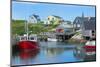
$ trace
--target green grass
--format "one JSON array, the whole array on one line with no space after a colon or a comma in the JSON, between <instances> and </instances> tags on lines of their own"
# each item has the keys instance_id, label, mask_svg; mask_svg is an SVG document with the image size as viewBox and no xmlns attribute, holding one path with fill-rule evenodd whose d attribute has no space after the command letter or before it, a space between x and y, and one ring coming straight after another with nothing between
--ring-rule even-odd
<instances>
[{"instance_id":1,"label":"green grass","mask_svg":"<svg viewBox=\"0 0 100 67\"><path fill-rule=\"evenodd\" d=\"M29 32L30 31L32 31L31 34L38 34L42 32L49 32L53 29L54 29L59 25L54 25L52 24L46 27L43 23L42 21L40 22L36 23L38 24L28 23ZM25 20L12 20L11 26L11 30L13 35L17 35L15 34L21 35L25 34Z\"/></svg>"}]
</instances>

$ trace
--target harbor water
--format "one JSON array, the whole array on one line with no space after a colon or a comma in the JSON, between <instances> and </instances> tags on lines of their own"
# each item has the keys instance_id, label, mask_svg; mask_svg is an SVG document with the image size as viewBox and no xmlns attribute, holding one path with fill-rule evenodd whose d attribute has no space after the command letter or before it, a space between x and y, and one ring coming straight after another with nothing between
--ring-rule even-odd
<instances>
[{"instance_id":1,"label":"harbor water","mask_svg":"<svg viewBox=\"0 0 100 67\"><path fill-rule=\"evenodd\" d=\"M35 50L23 51L16 51L12 54L12 58L11 63L13 65L27 65L34 64L32 65L37 64L42 64L57 63L63 63L72 62L76 62L83 61L83 59L76 58L73 54L74 49L76 45L75 44L71 44L62 42L55 42L51 41L53 42L46 41L48 42L42 41L44 42L39 42L40 48L39 50Z\"/></svg>"}]
</instances>

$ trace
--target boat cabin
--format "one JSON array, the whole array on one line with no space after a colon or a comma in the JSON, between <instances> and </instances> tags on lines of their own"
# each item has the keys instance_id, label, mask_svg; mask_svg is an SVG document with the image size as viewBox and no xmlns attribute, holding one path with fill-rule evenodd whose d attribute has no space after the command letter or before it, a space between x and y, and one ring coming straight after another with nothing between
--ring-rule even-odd
<instances>
[{"instance_id":1,"label":"boat cabin","mask_svg":"<svg viewBox=\"0 0 100 67\"><path fill-rule=\"evenodd\" d=\"M37 35L31 35L27 36L19 36L19 41L27 41L25 40L32 41L37 41Z\"/></svg>"}]
</instances>

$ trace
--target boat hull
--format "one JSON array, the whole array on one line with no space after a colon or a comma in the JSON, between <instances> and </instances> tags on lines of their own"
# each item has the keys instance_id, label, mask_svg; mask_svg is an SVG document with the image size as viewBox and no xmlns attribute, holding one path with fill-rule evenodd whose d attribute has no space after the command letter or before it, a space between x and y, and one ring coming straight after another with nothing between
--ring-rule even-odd
<instances>
[{"instance_id":1,"label":"boat hull","mask_svg":"<svg viewBox=\"0 0 100 67\"><path fill-rule=\"evenodd\" d=\"M39 49L39 46L37 42L33 41L21 41L18 43L19 49Z\"/></svg>"}]
</instances>

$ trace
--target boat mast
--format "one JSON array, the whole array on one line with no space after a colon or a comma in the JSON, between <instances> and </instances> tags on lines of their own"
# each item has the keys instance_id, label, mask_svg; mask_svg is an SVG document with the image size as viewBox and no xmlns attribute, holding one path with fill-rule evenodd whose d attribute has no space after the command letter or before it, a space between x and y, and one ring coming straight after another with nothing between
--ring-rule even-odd
<instances>
[{"instance_id":1,"label":"boat mast","mask_svg":"<svg viewBox=\"0 0 100 67\"><path fill-rule=\"evenodd\" d=\"M29 36L28 29L28 23L26 19L25 22L25 31L27 38L28 41L28 34Z\"/></svg>"}]
</instances>

